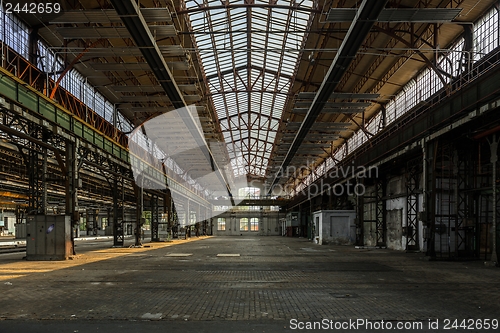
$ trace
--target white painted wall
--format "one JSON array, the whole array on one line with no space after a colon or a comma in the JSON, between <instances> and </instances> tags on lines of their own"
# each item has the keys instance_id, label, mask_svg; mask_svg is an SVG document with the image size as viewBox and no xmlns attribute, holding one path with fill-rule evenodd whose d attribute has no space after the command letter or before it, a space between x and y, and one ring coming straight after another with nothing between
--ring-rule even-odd
<instances>
[{"instance_id":1,"label":"white painted wall","mask_svg":"<svg viewBox=\"0 0 500 333\"><path fill-rule=\"evenodd\" d=\"M318 226L315 232L318 245L319 244L341 244L343 245L354 244L356 237L355 218L357 213L353 210L323 210L319 211L313 212L313 220L315 224L318 220Z\"/></svg>"}]
</instances>

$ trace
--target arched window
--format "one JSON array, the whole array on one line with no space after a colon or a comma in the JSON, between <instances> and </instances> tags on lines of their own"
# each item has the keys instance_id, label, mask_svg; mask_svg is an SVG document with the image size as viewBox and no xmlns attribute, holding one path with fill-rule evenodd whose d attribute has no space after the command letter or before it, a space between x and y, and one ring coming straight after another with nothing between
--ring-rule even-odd
<instances>
[{"instance_id":1,"label":"arched window","mask_svg":"<svg viewBox=\"0 0 500 333\"><path fill-rule=\"evenodd\" d=\"M258 198L260 195L261 190L259 188L253 187L245 187L239 189L238 192L239 197L248 198Z\"/></svg>"},{"instance_id":2,"label":"arched window","mask_svg":"<svg viewBox=\"0 0 500 333\"><path fill-rule=\"evenodd\" d=\"M226 219L224 218L218 218L217 223L217 230L220 231L225 231L226 229Z\"/></svg>"},{"instance_id":3,"label":"arched window","mask_svg":"<svg viewBox=\"0 0 500 333\"><path fill-rule=\"evenodd\" d=\"M253 231L259 231L259 218L251 218L250 221L250 230Z\"/></svg>"},{"instance_id":4,"label":"arched window","mask_svg":"<svg viewBox=\"0 0 500 333\"><path fill-rule=\"evenodd\" d=\"M240 231L248 231L249 229L249 222L248 218L241 218L240 221Z\"/></svg>"}]
</instances>

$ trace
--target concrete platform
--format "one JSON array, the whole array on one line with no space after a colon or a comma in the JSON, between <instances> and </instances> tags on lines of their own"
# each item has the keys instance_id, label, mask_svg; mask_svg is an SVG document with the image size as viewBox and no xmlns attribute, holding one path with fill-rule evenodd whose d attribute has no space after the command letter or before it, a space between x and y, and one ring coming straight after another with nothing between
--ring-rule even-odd
<instances>
[{"instance_id":1,"label":"concrete platform","mask_svg":"<svg viewBox=\"0 0 500 333\"><path fill-rule=\"evenodd\" d=\"M73 260L61 262L28 262L21 260L22 253L0 257L0 332L210 332L282 332L291 331L312 332L317 330L298 329L299 323L329 320L333 323L361 319L366 321L391 323L395 325L399 322L422 323L423 327L404 332L440 332L447 319L500 319L500 269L493 267L485 267L482 262L429 262L419 253L409 254L381 249L359 249L343 246L317 246L303 239L276 237L213 237L202 237L168 243L153 243L143 248L102 248L91 251L87 248ZM471 330L457 328L453 332L493 332L497 330ZM357 326L353 332L369 332L375 330ZM429 320L439 323L439 330L429 328Z\"/></svg>"}]
</instances>

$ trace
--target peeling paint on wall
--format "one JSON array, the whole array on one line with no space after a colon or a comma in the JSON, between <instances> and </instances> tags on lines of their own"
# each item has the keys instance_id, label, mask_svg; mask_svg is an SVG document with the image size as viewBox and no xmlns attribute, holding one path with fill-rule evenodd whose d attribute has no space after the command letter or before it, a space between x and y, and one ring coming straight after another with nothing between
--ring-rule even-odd
<instances>
[{"instance_id":1,"label":"peeling paint on wall","mask_svg":"<svg viewBox=\"0 0 500 333\"><path fill-rule=\"evenodd\" d=\"M387 211L387 247L391 249L398 250L403 250L402 237L402 227L403 209L395 209L393 210Z\"/></svg>"}]
</instances>

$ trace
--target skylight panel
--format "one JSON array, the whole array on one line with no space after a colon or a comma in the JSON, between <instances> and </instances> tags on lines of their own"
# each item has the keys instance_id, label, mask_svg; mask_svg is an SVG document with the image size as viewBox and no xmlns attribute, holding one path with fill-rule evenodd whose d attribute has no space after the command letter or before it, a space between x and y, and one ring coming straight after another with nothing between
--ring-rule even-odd
<instances>
[{"instance_id":1,"label":"skylight panel","mask_svg":"<svg viewBox=\"0 0 500 333\"><path fill-rule=\"evenodd\" d=\"M227 130L229 129L227 121L227 119L223 119L225 120L221 120L220 123L222 130ZM224 135L226 135L225 133Z\"/></svg>"},{"instance_id":2,"label":"skylight panel","mask_svg":"<svg viewBox=\"0 0 500 333\"><path fill-rule=\"evenodd\" d=\"M220 0L200 1L186 0L186 9L205 7L203 11L190 14L191 24L194 31L207 32L207 34L194 34L196 45L199 49L202 67L208 77L208 89L221 124L221 128L231 132L223 132L228 149L234 145L240 147L243 158L233 164L236 177L250 171L258 175L264 175L270 153L264 154L260 151L258 159L249 159L249 153L256 153L260 150L271 150L279 123L276 119L281 118L290 86L290 79L299 60L299 52L290 50L299 48L306 33L294 33L284 32L291 30L304 31L310 18L310 12L299 9L313 7L313 1L301 1L298 8L291 8L297 4L288 0L279 1L280 6L290 5L290 8L278 8L258 7L259 4L269 4L268 0L255 0L256 7L231 7L232 4L243 5L243 0L230 0L225 9L209 10L210 6L220 6ZM248 22L253 32L249 37L246 32ZM264 73L265 69L279 74ZM247 64L252 65L252 70L248 72ZM249 147L248 135L253 139ZM284 95L272 95L277 91ZM267 132L270 124L271 132ZM224 121L229 115L230 119Z\"/></svg>"},{"instance_id":3,"label":"skylight panel","mask_svg":"<svg viewBox=\"0 0 500 333\"><path fill-rule=\"evenodd\" d=\"M279 122L277 120L273 119L271 119L271 129L273 130L277 130L277 128L279 124Z\"/></svg>"},{"instance_id":4,"label":"skylight panel","mask_svg":"<svg viewBox=\"0 0 500 333\"><path fill-rule=\"evenodd\" d=\"M261 33L254 33L253 32L252 37L251 45L262 48L265 47L266 35L267 34Z\"/></svg>"}]
</instances>

